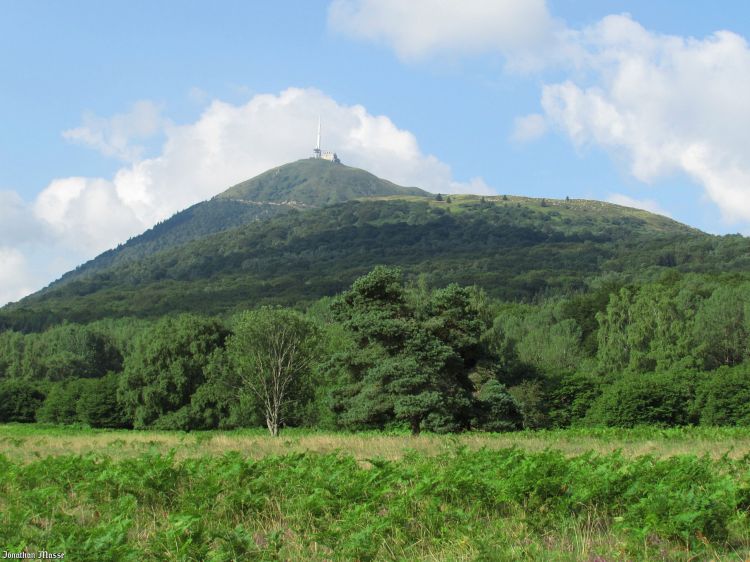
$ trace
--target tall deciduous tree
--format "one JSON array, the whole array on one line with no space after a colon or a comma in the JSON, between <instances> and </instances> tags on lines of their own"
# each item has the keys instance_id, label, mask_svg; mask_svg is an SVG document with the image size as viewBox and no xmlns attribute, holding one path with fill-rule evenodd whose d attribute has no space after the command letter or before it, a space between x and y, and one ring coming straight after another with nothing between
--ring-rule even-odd
<instances>
[{"instance_id":1,"label":"tall deciduous tree","mask_svg":"<svg viewBox=\"0 0 750 562\"><path fill-rule=\"evenodd\" d=\"M253 394L261 403L269 433L276 437L284 420L285 410L307 376L316 353L316 329L313 323L297 312L287 309L266 307L241 314L234 327L234 334L228 341L227 350L235 366L242 390Z\"/></svg>"},{"instance_id":2,"label":"tall deciduous tree","mask_svg":"<svg viewBox=\"0 0 750 562\"><path fill-rule=\"evenodd\" d=\"M738 288L725 286L717 288L712 294L702 305L697 313L694 329L694 340L699 353L702 358L704 368L714 369L720 366L733 366L741 363L746 354L750 337L748 333L748 324L746 316L746 309L748 302L748 285Z\"/></svg>"}]
</instances>

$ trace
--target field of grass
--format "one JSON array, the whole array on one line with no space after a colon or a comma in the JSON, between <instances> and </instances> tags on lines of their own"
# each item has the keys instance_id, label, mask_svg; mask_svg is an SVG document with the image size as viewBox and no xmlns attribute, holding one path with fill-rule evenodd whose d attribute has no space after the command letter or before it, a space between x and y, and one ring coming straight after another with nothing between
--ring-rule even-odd
<instances>
[{"instance_id":1,"label":"field of grass","mask_svg":"<svg viewBox=\"0 0 750 562\"><path fill-rule=\"evenodd\" d=\"M288 431L275 440L258 431L178 433L113 431L12 425L0 426L0 548L7 552L65 552L65 560L527 560L746 560L750 555L750 433L747 429L690 429L579 430L450 436L379 434L342 434Z\"/></svg>"},{"instance_id":2,"label":"field of grass","mask_svg":"<svg viewBox=\"0 0 750 562\"><path fill-rule=\"evenodd\" d=\"M373 432L337 433L292 429L285 430L278 439L271 439L265 429L184 432L164 431L102 430L83 428L19 424L0 424L0 452L17 462L31 462L45 457L69 454L85 455L90 454L105 455L115 460L138 456L145 452L166 454L173 449L176 460L236 452L247 458L260 459L266 456L305 452L324 453L342 452L359 460L374 457L396 460L411 452L435 455L453 451L462 446L474 451L483 448L493 450L516 447L533 453L556 448L568 457L590 452L605 454L619 451L626 457L649 455L660 457L690 455L737 459L750 455L750 428L708 428L704 427L659 429L650 427L630 429L574 429L543 431L527 431L501 434L473 433L454 435L422 435L414 439L407 434Z\"/></svg>"}]
</instances>

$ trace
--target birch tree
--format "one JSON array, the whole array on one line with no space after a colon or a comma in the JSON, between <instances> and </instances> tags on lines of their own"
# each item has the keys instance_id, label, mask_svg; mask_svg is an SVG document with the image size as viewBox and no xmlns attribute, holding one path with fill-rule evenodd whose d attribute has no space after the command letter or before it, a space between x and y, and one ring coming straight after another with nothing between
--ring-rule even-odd
<instances>
[{"instance_id":1,"label":"birch tree","mask_svg":"<svg viewBox=\"0 0 750 562\"><path fill-rule=\"evenodd\" d=\"M284 413L296 388L308 373L315 355L316 341L314 325L302 315L290 309L264 307L240 315L235 326L234 333L229 339L227 347L236 369L241 391L253 394L262 406L267 428L272 436L277 436L284 421Z\"/></svg>"}]
</instances>

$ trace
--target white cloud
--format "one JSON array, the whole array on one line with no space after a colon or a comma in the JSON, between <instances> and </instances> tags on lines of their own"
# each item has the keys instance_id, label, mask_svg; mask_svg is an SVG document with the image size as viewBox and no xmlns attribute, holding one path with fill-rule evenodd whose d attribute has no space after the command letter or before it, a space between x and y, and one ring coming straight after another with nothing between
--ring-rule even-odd
<instances>
[{"instance_id":1,"label":"white cloud","mask_svg":"<svg viewBox=\"0 0 750 562\"><path fill-rule=\"evenodd\" d=\"M32 213L21 197L14 191L0 191L0 240L4 246L14 246L26 242L34 240L39 240L43 234L34 223Z\"/></svg>"},{"instance_id":2,"label":"white cloud","mask_svg":"<svg viewBox=\"0 0 750 562\"><path fill-rule=\"evenodd\" d=\"M638 199L619 193L612 193L607 199L608 202L627 207L630 207L643 210L671 218L671 215L660 206L659 203L651 199Z\"/></svg>"},{"instance_id":3,"label":"white cloud","mask_svg":"<svg viewBox=\"0 0 750 562\"><path fill-rule=\"evenodd\" d=\"M625 160L633 176L644 182L652 182L675 173L684 173L701 185L728 221L750 221L750 106L747 102L747 93L750 89L750 49L742 37L726 31L718 32L702 40L655 34L645 29L627 16L609 16L594 26L578 33L576 38L588 51L586 78L544 86L541 102L547 117L578 146L597 145Z\"/></svg>"},{"instance_id":4,"label":"white cloud","mask_svg":"<svg viewBox=\"0 0 750 562\"><path fill-rule=\"evenodd\" d=\"M471 54L492 51L527 53L550 41L556 24L552 19L543 0L466 0L460 1L430 0L335 0L329 5L328 20L331 29L353 38L383 43L395 50L399 57L405 60L419 59L434 54L453 52Z\"/></svg>"},{"instance_id":5,"label":"white cloud","mask_svg":"<svg viewBox=\"0 0 750 562\"><path fill-rule=\"evenodd\" d=\"M544 1L483 0L455 2L436 0L333 0L329 7L329 27L350 37L387 44L405 61L436 55L462 55L489 52L504 53L509 66L552 68L569 74L567 80L543 86L542 99L543 116L533 114L517 118L509 140L521 143L540 137L551 124L568 136L578 146L600 146L624 162L634 177L649 184L670 175L684 174L703 187L728 222L750 222L750 104L746 103L750 85L750 49L744 37L722 30L702 39L652 33L627 15L609 15L593 26L576 31L551 16Z\"/></svg>"},{"instance_id":6,"label":"white cloud","mask_svg":"<svg viewBox=\"0 0 750 562\"><path fill-rule=\"evenodd\" d=\"M32 291L35 287L35 281L28 268L25 257L22 252L16 249L2 246L0 246L0 303L5 303L17 300Z\"/></svg>"},{"instance_id":7,"label":"white cloud","mask_svg":"<svg viewBox=\"0 0 750 562\"><path fill-rule=\"evenodd\" d=\"M140 101L135 103L129 112L115 115L109 118L102 118L90 113L84 115L82 125L76 128L64 131L62 136L67 139L84 145L99 151L104 155L114 157L126 161L134 161L140 158L143 152L143 147L132 142L149 138L163 130L170 123L161 116L161 108L156 104L150 101Z\"/></svg>"},{"instance_id":8,"label":"white cloud","mask_svg":"<svg viewBox=\"0 0 750 562\"><path fill-rule=\"evenodd\" d=\"M31 207L37 223L42 225L54 239L56 244L82 255L91 257L105 250L139 232L146 224L125 201L118 197L115 184L108 180L97 178L74 177L54 180L39 194Z\"/></svg>"},{"instance_id":9,"label":"white cloud","mask_svg":"<svg viewBox=\"0 0 750 562\"><path fill-rule=\"evenodd\" d=\"M544 116L539 114L530 114L515 119L514 128L511 136L511 140L517 143L528 143L541 137L547 132L547 123Z\"/></svg>"},{"instance_id":10,"label":"white cloud","mask_svg":"<svg viewBox=\"0 0 750 562\"><path fill-rule=\"evenodd\" d=\"M361 105L344 106L318 90L290 88L277 95L257 95L241 106L218 101L212 102L195 123L179 126L169 124L164 130L166 138L159 156L134 161L120 168L112 178L71 177L55 179L30 203L25 203L14 192L0 192L0 233L15 249L5 271L26 267L16 278L25 280L20 285L11 283L13 273L0 279L0 299L16 298L21 289L39 288L72 267L141 232L178 211L221 192L230 186L276 166L312 155L319 114L323 125L323 147L337 151L345 164L362 168L401 185L414 186L441 193L493 193L480 177L464 183L454 180L450 167L435 157L422 152L415 136L411 132L398 128L388 117L372 115ZM148 132L138 112L130 112L137 124L129 124L120 116L102 121L108 123L117 122L117 126L99 128L103 133L88 145L96 149L114 145L121 154L128 153L129 142L113 141L107 130ZM124 133L119 139L132 138Z\"/></svg>"}]
</instances>

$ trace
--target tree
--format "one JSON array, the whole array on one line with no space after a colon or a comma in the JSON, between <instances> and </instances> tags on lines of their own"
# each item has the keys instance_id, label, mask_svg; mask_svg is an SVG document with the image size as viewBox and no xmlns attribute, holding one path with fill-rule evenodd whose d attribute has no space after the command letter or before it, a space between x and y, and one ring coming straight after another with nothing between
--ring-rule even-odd
<instances>
[{"instance_id":1,"label":"tree","mask_svg":"<svg viewBox=\"0 0 750 562\"><path fill-rule=\"evenodd\" d=\"M623 288L617 293L613 293L605 311L596 315L600 328L598 334L598 357L600 369L604 372L622 372L627 371L637 373L694 367L695 361L691 339L693 310L687 294L678 292L679 287L673 284L653 283L634 288Z\"/></svg>"},{"instance_id":2,"label":"tree","mask_svg":"<svg viewBox=\"0 0 750 562\"><path fill-rule=\"evenodd\" d=\"M124 371L119 383L118 398L136 429L148 427L156 423L161 417L170 415L170 429L190 429L187 411L193 394L205 381L205 372L215 351L222 350L228 332L218 321L193 315L185 314L175 317L166 317L144 331L138 339L131 354L126 358ZM177 417L172 414L182 409L184 413ZM163 423L159 427L166 429Z\"/></svg>"},{"instance_id":3,"label":"tree","mask_svg":"<svg viewBox=\"0 0 750 562\"><path fill-rule=\"evenodd\" d=\"M382 427L394 422L406 422L414 435L418 435L423 427L438 431L452 431L468 427L471 417L471 383L467 373L475 360L472 356L478 346L481 326L477 319L478 313L471 305L469 292L456 286L437 291L424 304L416 304L407 298L399 269L380 266L354 282L351 289L339 297L333 308L336 316L353 335L356 345L342 353L338 359L347 369L350 378L335 394L335 409L344 425L358 427Z\"/></svg>"},{"instance_id":4,"label":"tree","mask_svg":"<svg viewBox=\"0 0 750 562\"><path fill-rule=\"evenodd\" d=\"M702 356L704 368L711 370L721 366L733 366L741 363L746 352L750 339L745 315L747 287L737 288L723 286L717 288L709 298L702 304L697 314L694 329L694 339L698 352Z\"/></svg>"},{"instance_id":5,"label":"tree","mask_svg":"<svg viewBox=\"0 0 750 562\"><path fill-rule=\"evenodd\" d=\"M523 416L520 406L503 385L493 378L484 383L477 394L478 403L477 414L473 424L478 429L494 432L513 431L521 428L523 423Z\"/></svg>"},{"instance_id":6,"label":"tree","mask_svg":"<svg viewBox=\"0 0 750 562\"><path fill-rule=\"evenodd\" d=\"M303 383L303 379L308 375L311 364L316 354L316 340L317 332L313 323L300 314L290 309L265 307L240 314L234 328L234 334L228 339L227 350L236 368L242 391L251 393L261 402L267 427L272 436L277 436L284 421L285 410L290 405L290 399Z\"/></svg>"},{"instance_id":7,"label":"tree","mask_svg":"<svg viewBox=\"0 0 750 562\"><path fill-rule=\"evenodd\" d=\"M35 421L36 412L44 401L45 395L35 383L25 380L5 380L0 382L0 423L13 422L31 422Z\"/></svg>"}]
</instances>

